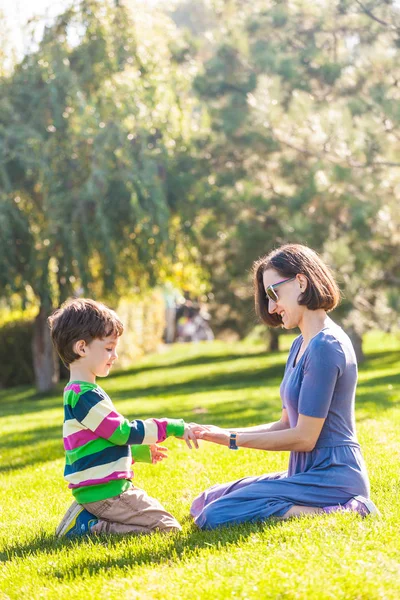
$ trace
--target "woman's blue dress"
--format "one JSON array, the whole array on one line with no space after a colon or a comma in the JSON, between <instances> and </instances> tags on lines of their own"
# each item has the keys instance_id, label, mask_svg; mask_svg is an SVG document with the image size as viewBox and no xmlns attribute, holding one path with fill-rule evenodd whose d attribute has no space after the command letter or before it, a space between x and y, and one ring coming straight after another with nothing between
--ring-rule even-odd
<instances>
[{"instance_id":1,"label":"woman's blue dress","mask_svg":"<svg viewBox=\"0 0 400 600\"><path fill-rule=\"evenodd\" d=\"M280 390L283 406L287 411L291 428L296 426L299 414L326 419L314 450L307 452L291 452L288 471L256 477L247 477L237 481L213 486L198 496L192 504L191 513L197 525L203 529L213 529L217 526L250 521L262 521L272 516L281 517L294 505L321 507L345 503L354 496L360 495L369 498L369 484L367 472L355 432L354 406L357 377L357 363L353 347L347 334L331 320L329 325L319 332L309 343L303 355L296 361L303 339L301 335L295 339L291 347Z\"/></svg>"}]
</instances>

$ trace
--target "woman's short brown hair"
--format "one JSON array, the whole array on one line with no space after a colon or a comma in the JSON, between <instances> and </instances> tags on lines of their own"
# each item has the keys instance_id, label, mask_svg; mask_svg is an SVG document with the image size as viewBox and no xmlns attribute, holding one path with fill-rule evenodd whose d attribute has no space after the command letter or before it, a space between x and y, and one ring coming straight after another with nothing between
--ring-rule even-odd
<instances>
[{"instance_id":1,"label":"woman's short brown hair","mask_svg":"<svg viewBox=\"0 0 400 600\"><path fill-rule=\"evenodd\" d=\"M48 318L52 339L54 346L65 366L69 365L74 361L81 357L73 351L73 346L78 340L83 340L88 344L95 339L101 339L113 335L120 336L123 332L123 325L115 312L103 304L90 299L72 298L68 300Z\"/></svg>"},{"instance_id":2,"label":"woman's short brown hair","mask_svg":"<svg viewBox=\"0 0 400 600\"><path fill-rule=\"evenodd\" d=\"M340 301L340 291L331 270L314 250L299 244L287 244L273 251L253 263L253 279L255 299L255 309L257 314L266 325L273 327L278 327L282 325L282 318L276 313L270 314L268 310L268 303L263 282L263 273L270 268L276 271L285 279L300 274L304 275L308 281L308 285L305 291L298 297L298 303L305 306L310 310L324 309L328 312L334 309Z\"/></svg>"}]
</instances>

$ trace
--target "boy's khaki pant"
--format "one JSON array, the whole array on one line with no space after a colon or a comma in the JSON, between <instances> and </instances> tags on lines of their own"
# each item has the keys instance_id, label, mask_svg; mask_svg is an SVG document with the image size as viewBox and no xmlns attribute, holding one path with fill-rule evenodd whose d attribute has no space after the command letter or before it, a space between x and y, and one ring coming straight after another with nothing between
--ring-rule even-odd
<instances>
[{"instance_id":1,"label":"boy's khaki pant","mask_svg":"<svg viewBox=\"0 0 400 600\"><path fill-rule=\"evenodd\" d=\"M159 501L149 496L141 489L132 486L132 487L118 496L94 502L82 504L85 508L99 519L97 524L92 527L91 532L96 533L106 533L125 534L129 533L148 534L157 530L165 532L176 531L182 530L177 520L168 512L163 507Z\"/></svg>"}]
</instances>

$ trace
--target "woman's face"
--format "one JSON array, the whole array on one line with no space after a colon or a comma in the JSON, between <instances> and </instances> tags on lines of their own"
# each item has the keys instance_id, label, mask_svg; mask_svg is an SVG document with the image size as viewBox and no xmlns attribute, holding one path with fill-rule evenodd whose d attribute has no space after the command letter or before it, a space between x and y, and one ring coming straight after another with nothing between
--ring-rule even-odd
<instances>
[{"instance_id":1,"label":"woman's face","mask_svg":"<svg viewBox=\"0 0 400 600\"><path fill-rule=\"evenodd\" d=\"M275 302L267 296L268 306L269 313L274 314L275 313L281 316L284 329L292 329L298 327L302 319L304 312L307 308L298 304L298 298L305 289L306 283L306 279L299 275L294 278L274 288L274 290L279 299ZM263 279L264 289L267 290L267 287L283 281L288 278L283 277L276 271L272 269L267 269L263 275Z\"/></svg>"}]
</instances>

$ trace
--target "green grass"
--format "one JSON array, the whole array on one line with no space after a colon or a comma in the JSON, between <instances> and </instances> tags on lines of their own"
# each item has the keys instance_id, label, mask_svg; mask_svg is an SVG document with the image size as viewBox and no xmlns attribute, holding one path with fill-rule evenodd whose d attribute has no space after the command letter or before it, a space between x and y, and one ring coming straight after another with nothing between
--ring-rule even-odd
<instances>
[{"instance_id":1,"label":"green grass","mask_svg":"<svg viewBox=\"0 0 400 600\"><path fill-rule=\"evenodd\" d=\"M62 478L63 466L61 385L55 394L38 397L31 387L0 391L0 598L94 599L223 599L227 598L350 599L400 598L399 557L400 505L399 493L400 435L400 339L376 334L367 339L367 361L361 366L357 400L358 432L371 479L372 495L383 514L382 519L363 519L349 513L229 527L210 532L198 531L188 516L190 504L198 492L215 483L286 469L288 454L245 450L235 452L203 442L200 451L189 450L175 438L166 441L171 453L167 461L155 466L138 464L134 481L160 500L183 523L183 532L167 536L90 538L67 541L54 538L54 530L72 499ZM229 344L178 345L163 354L145 359L133 368L116 374L101 382L125 416L144 418L151 416L177 417L227 426L244 426L274 420L280 415L279 390L286 353L265 354L262 347L245 343Z\"/></svg>"}]
</instances>

